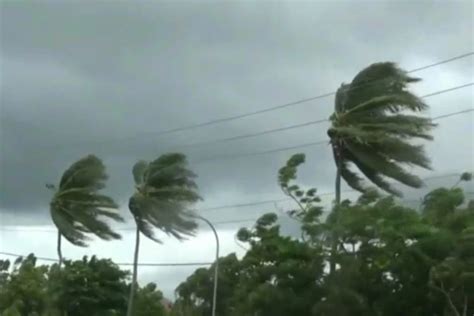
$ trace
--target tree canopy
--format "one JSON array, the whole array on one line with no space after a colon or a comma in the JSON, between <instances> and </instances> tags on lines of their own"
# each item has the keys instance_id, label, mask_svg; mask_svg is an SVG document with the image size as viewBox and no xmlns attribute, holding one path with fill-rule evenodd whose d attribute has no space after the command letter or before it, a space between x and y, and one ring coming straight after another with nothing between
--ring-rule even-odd
<instances>
[{"instance_id":1,"label":"tree canopy","mask_svg":"<svg viewBox=\"0 0 474 316\"><path fill-rule=\"evenodd\" d=\"M331 118L332 125L328 132L333 150L335 162L340 175L352 188L361 192L365 192L369 189L359 174L349 168L352 164L374 185L394 195L401 195L400 191L387 181L386 178L393 179L410 187L417 188L421 187L423 183L420 178L408 171L404 166L418 166L423 168L430 169L430 160L426 154L422 145L412 143L413 139L432 139L430 131L435 126L429 118L409 114L408 112L420 112L426 110L428 106L422 99L408 90L408 85L420 80L409 75L392 62L374 63L364 69L356 75L350 84L343 84L337 91L335 101L335 110Z\"/></svg>"}]
</instances>

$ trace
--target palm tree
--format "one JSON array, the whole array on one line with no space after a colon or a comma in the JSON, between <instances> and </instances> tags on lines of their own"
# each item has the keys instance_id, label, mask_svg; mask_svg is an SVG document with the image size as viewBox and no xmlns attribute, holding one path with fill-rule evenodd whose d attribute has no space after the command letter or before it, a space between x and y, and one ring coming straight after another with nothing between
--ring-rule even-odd
<instances>
[{"instance_id":1,"label":"palm tree","mask_svg":"<svg viewBox=\"0 0 474 316\"><path fill-rule=\"evenodd\" d=\"M133 168L133 175L136 187L136 191L129 201L129 208L135 220L137 227L132 280L127 312L127 316L131 316L133 312L133 306L137 284L137 266L139 253L140 233L156 242L162 243L155 235L154 228L158 229L180 240L193 235L197 227L194 214L189 208L200 199L197 190L197 186L194 180L196 175L188 169L186 157L182 154L176 153L169 153L161 156L157 159L149 163L142 161L137 162Z\"/></svg>"},{"instance_id":2,"label":"palm tree","mask_svg":"<svg viewBox=\"0 0 474 316\"><path fill-rule=\"evenodd\" d=\"M91 234L105 240L119 239L122 237L113 230L105 220L107 218L120 222L124 221L117 211L117 204L108 196L98 192L105 187L105 183L107 176L104 165L100 159L93 155L88 155L71 165L63 174L60 180L57 191L55 186L48 184L47 187L56 191L50 203L50 213L53 221L58 230L57 248L60 268L63 261L61 246L61 241L62 237L66 238L70 243L77 246L86 247Z\"/></svg>"},{"instance_id":3,"label":"palm tree","mask_svg":"<svg viewBox=\"0 0 474 316\"><path fill-rule=\"evenodd\" d=\"M328 131L335 161L337 167L336 184L336 212L341 200L341 177L352 188L361 192L366 192L370 189L358 173L350 169L350 165L354 166L371 182L377 187L393 195L402 196L401 192L395 189L386 179L389 178L413 188L419 188L424 184L420 178L406 170L404 166L418 166L423 168L430 169L430 160L427 156L422 145L412 143L413 138L432 140L430 133L435 124L428 118L408 114L408 112L420 112L428 108L421 98L407 90L408 84L418 82L419 78L410 77L406 72L390 62L374 63L358 73L350 84L342 84L336 93L334 114L330 118L332 125ZM331 272L335 267L334 262L331 263Z\"/></svg>"}]
</instances>

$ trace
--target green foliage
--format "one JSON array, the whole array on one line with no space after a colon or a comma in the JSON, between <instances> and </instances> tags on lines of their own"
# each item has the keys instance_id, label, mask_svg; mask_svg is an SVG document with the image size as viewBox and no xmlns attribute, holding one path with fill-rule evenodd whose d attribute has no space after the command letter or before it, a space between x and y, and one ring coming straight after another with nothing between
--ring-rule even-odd
<instances>
[{"instance_id":1,"label":"green foliage","mask_svg":"<svg viewBox=\"0 0 474 316\"><path fill-rule=\"evenodd\" d=\"M104 316L121 316L126 314L126 298L130 285L127 281L130 272L122 270L109 259L98 259L94 256L89 259L85 257L81 260L64 262L64 266L60 270L57 264L50 266L36 265L36 259L32 254L25 258L21 258L10 269L8 261L0 261L0 315L21 316L73 316L77 315ZM135 316L165 316L166 313L162 304L162 294L157 289L155 284L149 284L138 290Z\"/></svg>"},{"instance_id":2,"label":"green foliage","mask_svg":"<svg viewBox=\"0 0 474 316\"><path fill-rule=\"evenodd\" d=\"M164 299L162 293L157 288L156 284L152 283L148 283L145 287L138 289L137 293L136 304L134 311L134 316L166 316L166 311L163 302Z\"/></svg>"},{"instance_id":3,"label":"green foliage","mask_svg":"<svg viewBox=\"0 0 474 316\"><path fill-rule=\"evenodd\" d=\"M342 178L353 188L361 192L366 192L368 187L360 176L349 168L353 164L365 177L378 187L392 194L400 196L401 192L395 189L385 178L390 178L411 187L418 188L423 185L422 180L407 171L404 166L417 166L430 169L430 162L422 146L410 144L410 140L414 138L431 139L430 130L435 126L430 119L406 114L407 111L416 112L425 110L429 107L418 97L407 90L409 84L420 80L412 77L392 63L386 62L373 64L361 71L350 84L343 84L336 93L335 112L331 117L332 125L328 132L332 146L336 165Z\"/></svg>"},{"instance_id":4,"label":"green foliage","mask_svg":"<svg viewBox=\"0 0 474 316\"><path fill-rule=\"evenodd\" d=\"M220 259L219 290L217 314L222 316L255 315L283 316L292 314L299 315L305 315L311 308L321 291L320 284L323 274L323 256L305 242L288 237L281 236L276 214L268 213L257 220L254 230L241 229L238 234L240 241L248 243L251 247L242 260L238 260L234 254ZM212 301L212 279L213 267L199 269L177 288L178 299L176 303L174 314L179 315L209 315ZM183 308L187 308L187 314L179 313Z\"/></svg>"},{"instance_id":5,"label":"green foliage","mask_svg":"<svg viewBox=\"0 0 474 316\"><path fill-rule=\"evenodd\" d=\"M310 224L317 228L314 239L297 239L281 235L276 215L269 213L258 219L252 229L242 228L237 235L239 240L248 244L250 248L240 261L233 255L221 259L220 264L224 267L219 276L219 281L225 289L219 299L218 314L224 316L251 315L299 315L396 316L471 315L474 311L474 211L465 205L462 189L439 188L426 195L421 212L401 205L392 197L381 196L376 190L368 190L354 202L345 199L324 222L320 212L311 219L301 216L301 229ZM173 315L185 315L202 316L209 314L212 300L212 269L200 268L177 288L178 299ZM295 183L298 163L279 173L279 182L284 192L291 193L301 189ZM329 232L335 232L337 237L334 257L326 242ZM323 267L334 258L337 269L329 275ZM305 190L305 196L316 196L316 190ZM306 209L303 205L295 214L304 213Z\"/></svg>"},{"instance_id":6,"label":"green foliage","mask_svg":"<svg viewBox=\"0 0 474 316\"><path fill-rule=\"evenodd\" d=\"M36 266L36 259L32 254L27 257L22 258L13 265L11 273L7 274L4 269L0 291L0 315L39 315L46 311L47 285L47 276L48 266ZM4 265L4 268L8 265Z\"/></svg>"},{"instance_id":7,"label":"green foliage","mask_svg":"<svg viewBox=\"0 0 474 316\"><path fill-rule=\"evenodd\" d=\"M163 155L150 163L142 161L137 162L133 168L133 174L137 190L134 195L130 198L129 205L130 210L135 219L140 232L149 238L157 242L161 241L155 237L153 229L157 228L178 239L182 239L186 236L193 235L197 226L191 212L190 207L200 199L194 179L196 176L192 171L187 168L187 161L184 155L176 153Z\"/></svg>"},{"instance_id":8,"label":"green foliage","mask_svg":"<svg viewBox=\"0 0 474 316\"><path fill-rule=\"evenodd\" d=\"M212 306L214 265L209 268L202 268L198 269L181 284L177 287L176 292L178 298L174 305L173 312L177 315L193 315L206 316L211 314ZM241 264L234 253L225 257L219 258L218 291L218 300L216 308L216 314L222 316L229 315L229 310L232 303L232 298L235 290L238 285L241 268ZM193 314L184 312L192 307Z\"/></svg>"},{"instance_id":9,"label":"green foliage","mask_svg":"<svg viewBox=\"0 0 474 316\"><path fill-rule=\"evenodd\" d=\"M473 176L474 175L470 172L466 172L462 173L462 174L460 178L461 181L471 181Z\"/></svg>"},{"instance_id":10,"label":"green foliage","mask_svg":"<svg viewBox=\"0 0 474 316\"><path fill-rule=\"evenodd\" d=\"M123 221L122 217L117 213L117 206L113 199L98 192L105 187L106 176L105 167L100 159L92 155L88 155L73 164L66 170L61 178L58 189L53 198L50 204L50 209L51 217L59 232L63 236L70 242L77 246L87 246L88 235L93 234L104 240L120 239L120 235L114 231L104 219L111 219L119 222Z\"/></svg>"},{"instance_id":11,"label":"green foliage","mask_svg":"<svg viewBox=\"0 0 474 316\"><path fill-rule=\"evenodd\" d=\"M449 242L449 247L443 247L444 254L431 269L430 274L430 287L435 291L440 293L449 306L448 310L454 315L469 315L474 313L474 307L472 303L474 299L474 212L468 207L463 207L464 199L464 195L461 189L457 188L447 189L441 188L431 192L425 197L423 205L423 212L428 220L438 229L438 234L442 234L445 240Z\"/></svg>"},{"instance_id":12,"label":"green foliage","mask_svg":"<svg viewBox=\"0 0 474 316\"><path fill-rule=\"evenodd\" d=\"M323 228L319 219L322 214L323 208L317 204L321 201L317 194L317 188L310 188L305 190L293 183L297 178L297 173L298 169L305 161L305 154L294 154L278 172L278 183L283 193L292 199L296 203L297 207L296 209L290 209L287 213L293 218L301 222L302 224L302 239L309 237L310 241L315 242L320 238Z\"/></svg>"},{"instance_id":13,"label":"green foliage","mask_svg":"<svg viewBox=\"0 0 474 316\"><path fill-rule=\"evenodd\" d=\"M251 231L247 242L252 246L241 261L241 267L240 276L233 300L232 315L305 315L314 303L321 291L320 284L323 274L323 257L322 253L305 242L280 235L280 228L276 223L276 216L267 214L258 220L255 229Z\"/></svg>"},{"instance_id":14,"label":"green foliage","mask_svg":"<svg viewBox=\"0 0 474 316\"><path fill-rule=\"evenodd\" d=\"M50 280L49 287L49 293L55 307L71 316L90 315L114 315L126 309L126 294L128 288L126 282L129 273L121 270L111 260L105 259L98 259L94 256L89 259L85 256L83 260L71 261L65 261L63 269L59 269L57 265L52 267L49 276Z\"/></svg>"}]
</instances>

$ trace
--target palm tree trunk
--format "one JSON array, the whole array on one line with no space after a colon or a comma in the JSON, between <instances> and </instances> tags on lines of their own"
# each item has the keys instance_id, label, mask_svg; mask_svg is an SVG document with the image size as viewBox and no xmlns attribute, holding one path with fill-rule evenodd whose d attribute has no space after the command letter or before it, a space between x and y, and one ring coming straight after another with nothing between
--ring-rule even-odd
<instances>
[{"instance_id":1,"label":"palm tree trunk","mask_svg":"<svg viewBox=\"0 0 474 316\"><path fill-rule=\"evenodd\" d=\"M57 251L59 260L59 268L61 268L62 267L63 259L61 245L62 238L61 234L58 229L57 247Z\"/></svg>"},{"instance_id":2,"label":"palm tree trunk","mask_svg":"<svg viewBox=\"0 0 474 316\"><path fill-rule=\"evenodd\" d=\"M136 233L136 238L135 249L133 267L132 281L130 291L128 305L127 312L127 316L132 316L133 314L133 306L136 293L137 281L137 274L138 262L139 252L140 236L140 232L137 226Z\"/></svg>"},{"instance_id":3,"label":"palm tree trunk","mask_svg":"<svg viewBox=\"0 0 474 316\"><path fill-rule=\"evenodd\" d=\"M341 201L341 178L340 167L338 164L335 182L335 205L333 210L335 218L335 222L332 224L337 226L339 215L338 209ZM337 227L333 227L332 232L331 258L330 259L330 274L334 274L336 267L336 257L338 245L338 235L336 231Z\"/></svg>"}]
</instances>

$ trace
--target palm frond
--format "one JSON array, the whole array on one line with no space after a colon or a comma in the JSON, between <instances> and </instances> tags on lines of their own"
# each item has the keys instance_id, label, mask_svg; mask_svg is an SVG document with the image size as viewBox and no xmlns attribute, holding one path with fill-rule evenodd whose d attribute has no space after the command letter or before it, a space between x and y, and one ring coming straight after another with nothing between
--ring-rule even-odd
<instances>
[{"instance_id":1,"label":"palm frond","mask_svg":"<svg viewBox=\"0 0 474 316\"><path fill-rule=\"evenodd\" d=\"M369 166L373 169L377 170L377 172L404 184L411 187L418 188L423 186L422 180L418 177L407 172L397 164L389 160L389 158L383 156L376 152L372 151L370 147L354 143L354 142L347 141L345 143L348 149L360 162L367 166Z\"/></svg>"},{"instance_id":2,"label":"palm frond","mask_svg":"<svg viewBox=\"0 0 474 316\"><path fill-rule=\"evenodd\" d=\"M118 205L108 196L98 192L105 187L105 181L108 177L105 171L105 167L100 159L92 155L89 155L73 164L70 168L65 171L60 181L59 189L54 196L50 204L50 211L53 221L60 233L64 237L73 244L79 246L87 246L87 241L90 239L88 235L94 235L104 240L117 239L122 238L119 234L115 232L105 220L107 218L115 221L122 222L123 218L117 212Z\"/></svg>"},{"instance_id":3,"label":"palm frond","mask_svg":"<svg viewBox=\"0 0 474 316\"><path fill-rule=\"evenodd\" d=\"M351 126L349 127L338 127L332 128L332 134L338 136L338 138L346 141L352 144L359 144L366 147L365 149L379 154L386 157L388 159L407 164L414 165L427 169L431 169L431 162L426 153L423 146L419 145L413 145L401 139L394 137L389 133L384 133L381 131L364 131L366 130Z\"/></svg>"},{"instance_id":4,"label":"palm frond","mask_svg":"<svg viewBox=\"0 0 474 316\"><path fill-rule=\"evenodd\" d=\"M146 204L147 200L143 197L144 196L137 191L129 200L129 208L134 218L137 225L138 230L142 233L147 237L155 241L156 242L161 243L161 241L155 236L154 231L154 227L148 223L147 218L148 217L146 211L148 208Z\"/></svg>"},{"instance_id":5,"label":"palm frond","mask_svg":"<svg viewBox=\"0 0 474 316\"><path fill-rule=\"evenodd\" d=\"M369 189L364 185L363 179L360 177L354 172L349 169L347 162L345 162L340 165L340 170L341 176L346 182L350 187L357 191L361 192L365 192Z\"/></svg>"},{"instance_id":6,"label":"palm frond","mask_svg":"<svg viewBox=\"0 0 474 316\"><path fill-rule=\"evenodd\" d=\"M144 161L138 161L133 167L132 171L134 179L136 185L141 185L144 181L144 177L147 167L148 167L148 163Z\"/></svg>"},{"instance_id":7,"label":"palm frond","mask_svg":"<svg viewBox=\"0 0 474 316\"><path fill-rule=\"evenodd\" d=\"M65 171L60 181L59 188L60 191L64 191L70 189L83 189L95 191L105 187L105 180L107 179L107 175L105 172L105 167L100 159L93 155L89 155L72 164L70 168Z\"/></svg>"},{"instance_id":8,"label":"palm frond","mask_svg":"<svg viewBox=\"0 0 474 316\"><path fill-rule=\"evenodd\" d=\"M375 114L387 111L394 113L403 110L420 111L425 110L428 106L424 103L422 99L411 93L407 91L401 91L397 94L376 96L370 99L351 108L344 112L344 116L348 116L354 114L358 114L367 116L373 113Z\"/></svg>"},{"instance_id":9,"label":"palm frond","mask_svg":"<svg viewBox=\"0 0 474 316\"><path fill-rule=\"evenodd\" d=\"M420 138L430 140L434 139L433 138L430 133L433 128L437 126L437 125L433 123L431 119L412 115L401 114L389 115L379 115L375 116L371 115L355 115L344 116L344 125L339 122L335 122L335 126L341 125L342 126L357 126L357 128L369 132L378 131L406 138Z\"/></svg>"},{"instance_id":10,"label":"palm frond","mask_svg":"<svg viewBox=\"0 0 474 316\"><path fill-rule=\"evenodd\" d=\"M360 161L349 153L348 152L347 156L350 161L361 171L363 175L379 188L387 192L396 196L402 196L401 192L393 187L389 182L385 180L383 176L374 169L366 165ZM359 189L359 192L366 193L368 190L363 191Z\"/></svg>"},{"instance_id":11,"label":"palm frond","mask_svg":"<svg viewBox=\"0 0 474 316\"><path fill-rule=\"evenodd\" d=\"M413 138L418 138L428 140L433 140L433 136L429 132L431 129L431 127L419 127L408 124L392 124L388 123L384 124L368 124L361 122L358 126L358 128L362 129L369 133L378 132L382 132L386 134L396 136L402 138L408 139Z\"/></svg>"},{"instance_id":12,"label":"palm frond","mask_svg":"<svg viewBox=\"0 0 474 316\"><path fill-rule=\"evenodd\" d=\"M87 242L91 239L81 231L75 224L74 218L67 213L60 207L56 206L57 207L51 207L51 217L54 223L61 235L74 245L83 247L87 247Z\"/></svg>"},{"instance_id":13,"label":"palm frond","mask_svg":"<svg viewBox=\"0 0 474 316\"><path fill-rule=\"evenodd\" d=\"M342 84L338 90L336 91L335 100L335 114L340 113L345 111L345 109L347 101L347 93L350 88L350 84Z\"/></svg>"},{"instance_id":14,"label":"palm frond","mask_svg":"<svg viewBox=\"0 0 474 316\"><path fill-rule=\"evenodd\" d=\"M408 186L418 188L423 185L422 180L403 169L403 165L415 166L430 169L430 161L424 150L423 146L411 144L410 140L414 138L432 140L431 130L436 126L431 119L407 114L406 111L417 112L427 109L427 104L419 97L407 90L409 84L421 80L411 77L394 63L386 62L373 64L359 72L354 78L350 84L343 84L337 91L335 101L335 112L331 117L332 127L327 131L334 149L334 158L343 179L353 188L362 192L367 189L362 180L357 174L348 168L351 163L356 166L363 175L378 187L392 194L401 195L385 178L391 178Z\"/></svg>"},{"instance_id":15,"label":"palm frond","mask_svg":"<svg viewBox=\"0 0 474 316\"><path fill-rule=\"evenodd\" d=\"M416 166L431 170L431 161L428 157L423 146L421 145L413 145L398 139L394 138L389 138L386 142L382 142L375 144L371 146L374 151L384 154L387 158L397 162Z\"/></svg>"},{"instance_id":16,"label":"palm frond","mask_svg":"<svg viewBox=\"0 0 474 316\"><path fill-rule=\"evenodd\" d=\"M175 237L180 240L193 235L197 226L191 210L192 205L201 199L197 191L197 186L194 180L196 176L192 171L188 169L186 158L183 154L177 154L173 153L164 155L153 161L147 165L143 172L143 181L142 185L129 201L129 208L135 218L139 230L146 236L154 241L161 242L154 234L155 228Z\"/></svg>"},{"instance_id":17,"label":"palm frond","mask_svg":"<svg viewBox=\"0 0 474 316\"><path fill-rule=\"evenodd\" d=\"M68 190L63 192L59 192L58 197L61 198L61 201L77 205L80 205L92 207L110 208L113 209L118 208L118 206L113 199L108 196L97 193L93 193L82 190Z\"/></svg>"},{"instance_id":18,"label":"palm frond","mask_svg":"<svg viewBox=\"0 0 474 316\"><path fill-rule=\"evenodd\" d=\"M356 75L346 90L346 101L344 105L344 111L348 110L371 99L382 96L397 94L405 90L408 84L419 81L420 79L408 76L406 72L399 68L395 63L389 62L383 62L381 63L375 63L364 69Z\"/></svg>"},{"instance_id":19,"label":"palm frond","mask_svg":"<svg viewBox=\"0 0 474 316\"><path fill-rule=\"evenodd\" d=\"M437 125L433 123L431 118L423 117L415 115L401 114L393 114L389 115L380 116L375 118L368 116L360 115L362 116L356 116L346 117L347 120L353 117L357 118L354 123L359 123L361 122L369 124L379 124L381 125L386 124L390 124L399 125L397 124L410 125L419 128L430 130Z\"/></svg>"}]
</instances>

